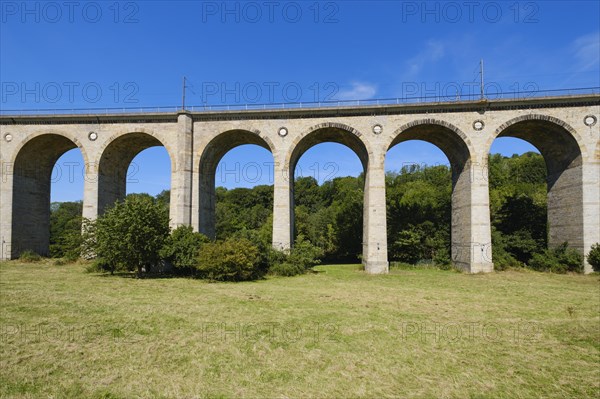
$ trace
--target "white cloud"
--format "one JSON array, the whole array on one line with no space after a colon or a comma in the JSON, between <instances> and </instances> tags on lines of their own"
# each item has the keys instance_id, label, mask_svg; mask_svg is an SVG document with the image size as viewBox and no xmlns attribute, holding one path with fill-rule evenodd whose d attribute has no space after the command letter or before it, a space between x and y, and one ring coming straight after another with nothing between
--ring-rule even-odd
<instances>
[{"instance_id":1,"label":"white cloud","mask_svg":"<svg viewBox=\"0 0 600 399\"><path fill-rule=\"evenodd\" d=\"M340 100L360 100L369 99L374 97L377 91L376 86L372 84L364 82L355 82L357 81L351 83L351 88L343 89L338 92L336 97Z\"/></svg>"},{"instance_id":2,"label":"white cloud","mask_svg":"<svg viewBox=\"0 0 600 399\"><path fill-rule=\"evenodd\" d=\"M409 60L407 60L406 71L405 75L408 77L414 77L418 75L426 64L438 61L440 59L445 55L445 46L442 42L434 40L429 40L426 44L424 49L422 50Z\"/></svg>"},{"instance_id":3,"label":"white cloud","mask_svg":"<svg viewBox=\"0 0 600 399\"><path fill-rule=\"evenodd\" d=\"M596 68L600 63L600 32L596 32L579 37L572 43L572 49L577 62L577 67L578 71L587 71Z\"/></svg>"}]
</instances>

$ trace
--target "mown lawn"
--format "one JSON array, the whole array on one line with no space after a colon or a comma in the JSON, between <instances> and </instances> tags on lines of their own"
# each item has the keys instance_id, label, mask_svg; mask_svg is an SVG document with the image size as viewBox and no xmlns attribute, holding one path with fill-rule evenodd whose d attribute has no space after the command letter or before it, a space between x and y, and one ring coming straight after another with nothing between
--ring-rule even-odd
<instances>
[{"instance_id":1,"label":"mown lawn","mask_svg":"<svg viewBox=\"0 0 600 399\"><path fill-rule=\"evenodd\" d=\"M505 272L482 275L469 275L437 270L395 270L384 276L368 276L354 265L317 267L318 273L290 278L272 278L252 283L213 283L183 278L139 279L83 273L84 265L56 266L48 262L33 264L9 262L0 265L0 397L205 398L256 397L281 398L409 397L462 398L600 397L600 280L598 276L557 275L528 272Z\"/></svg>"}]
</instances>

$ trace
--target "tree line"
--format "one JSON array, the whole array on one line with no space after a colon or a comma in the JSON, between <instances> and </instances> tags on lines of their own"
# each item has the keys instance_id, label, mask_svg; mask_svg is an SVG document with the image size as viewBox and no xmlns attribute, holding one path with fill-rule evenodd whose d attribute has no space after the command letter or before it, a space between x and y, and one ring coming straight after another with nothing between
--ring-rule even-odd
<instances>
[{"instance_id":1,"label":"tree line","mask_svg":"<svg viewBox=\"0 0 600 399\"><path fill-rule=\"evenodd\" d=\"M566 244L552 250L547 250L547 205L546 168L543 157L534 152L508 157L496 154L489 156L489 177L493 254L496 269L511 267L530 267L538 270L569 271L581 271L581 257ZM451 168L445 165L428 166L408 165L398 171L386 173L387 228L389 261L409 264L432 263L442 267L451 267L451 203L452 187ZM320 184L312 177L299 177L294 183L295 219L295 237L319 249L318 255L324 263L359 263L362 249L363 197L364 175L356 177L338 177ZM270 248L272 237L273 186L260 185L253 188L216 188L216 238L221 242L247 240L264 252ZM81 202L52 203L50 241L51 256L77 256L81 243ZM169 191L164 191L152 200L168 214Z\"/></svg>"}]
</instances>

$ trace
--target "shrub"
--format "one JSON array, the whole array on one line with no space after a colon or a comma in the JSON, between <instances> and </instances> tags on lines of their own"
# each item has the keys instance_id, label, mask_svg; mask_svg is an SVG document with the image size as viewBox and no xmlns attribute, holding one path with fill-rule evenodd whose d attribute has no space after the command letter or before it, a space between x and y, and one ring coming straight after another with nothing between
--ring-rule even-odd
<instances>
[{"instance_id":1,"label":"shrub","mask_svg":"<svg viewBox=\"0 0 600 399\"><path fill-rule=\"evenodd\" d=\"M192 226L178 226L166 239L163 247L160 251L160 256L171 263L175 268L181 271L190 271L195 269L200 249L203 244L209 242L208 238L202 234L193 231Z\"/></svg>"},{"instance_id":2,"label":"shrub","mask_svg":"<svg viewBox=\"0 0 600 399\"><path fill-rule=\"evenodd\" d=\"M197 269L202 277L212 280L221 281L241 281L254 280L263 277L266 272L264 265L261 260L258 248L250 241L246 239L231 239L204 244L198 258Z\"/></svg>"},{"instance_id":3,"label":"shrub","mask_svg":"<svg viewBox=\"0 0 600 399\"><path fill-rule=\"evenodd\" d=\"M597 244L592 245L591 249L587 256L588 263L590 264L595 272L600 272L600 243L595 243Z\"/></svg>"},{"instance_id":4,"label":"shrub","mask_svg":"<svg viewBox=\"0 0 600 399\"><path fill-rule=\"evenodd\" d=\"M112 272L113 270L111 267L104 259L100 258L96 258L90 263L86 266L85 271L87 273L99 273Z\"/></svg>"},{"instance_id":5,"label":"shrub","mask_svg":"<svg viewBox=\"0 0 600 399\"><path fill-rule=\"evenodd\" d=\"M320 263L320 259L324 253L322 249L314 245L303 237L303 235L299 235L294 246L287 255L285 252L279 252L273 255L269 271L273 274L284 276L292 276L304 273Z\"/></svg>"},{"instance_id":6,"label":"shrub","mask_svg":"<svg viewBox=\"0 0 600 399\"><path fill-rule=\"evenodd\" d=\"M504 235L500 232L496 230L492 230L492 258L495 270L501 271L509 268L522 266L522 264L510 253L506 250L506 239Z\"/></svg>"},{"instance_id":7,"label":"shrub","mask_svg":"<svg viewBox=\"0 0 600 399\"><path fill-rule=\"evenodd\" d=\"M269 267L278 256L277 251L272 247L268 238L263 236L260 231L254 230L243 229L234 233L229 239L240 240L245 239L251 242L259 251L259 264L267 271Z\"/></svg>"},{"instance_id":8,"label":"shrub","mask_svg":"<svg viewBox=\"0 0 600 399\"><path fill-rule=\"evenodd\" d=\"M63 258L66 263L73 263L79 260L79 256L77 254L68 252L70 253L68 253L66 254L64 258Z\"/></svg>"},{"instance_id":9,"label":"shrub","mask_svg":"<svg viewBox=\"0 0 600 399\"><path fill-rule=\"evenodd\" d=\"M31 250L26 250L20 254L19 259L22 262L27 263L31 263L40 261L42 258L40 255L35 252Z\"/></svg>"},{"instance_id":10,"label":"shrub","mask_svg":"<svg viewBox=\"0 0 600 399\"><path fill-rule=\"evenodd\" d=\"M550 271L556 273L576 272L580 273L583 272L583 258L577 251L568 247L568 243L566 242L557 247L545 250L543 253L534 254L529 264L532 269L539 271Z\"/></svg>"},{"instance_id":11,"label":"shrub","mask_svg":"<svg viewBox=\"0 0 600 399\"><path fill-rule=\"evenodd\" d=\"M302 274L306 272L305 268L296 264L285 262L282 263L276 263L272 265L269 270L271 274L288 277L297 275Z\"/></svg>"},{"instance_id":12,"label":"shrub","mask_svg":"<svg viewBox=\"0 0 600 399\"><path fill-rule=\"evenodd\" d=\"M159 204L150 195L129 195L124 202L118 202L94 223L86 223L84 229L84 251L86 255L92 253L101 258L108 264L111 272L118 270L137 271L139 277L143 270L148 271L160 261L159 253L169 232L168 219L168 210Z\"/></svg>"},{"instance_id":13,"label":"shrub","mask_svg":"<svg viewBox=\"0 0 600 399\"><path fill-rule=\"evenodd\" d=\"M290 264L295 265L299 268L303 269L306 271L319 264L320 264L320 259L323 255L324 251L307 240L301 235L299 235L296 240L294 246L291 250L287 260Z\"/></svg>"},{"instance_id":14,"label":"shrub","mask_svg":"<svg viewBox=\"0 0 600 399\"><path fill-rule=\"evenodd\" d=\"M396 240L392 245L392 256L395 260L406 263L415 263L421 258L421 235L413 228L409 230L404 230L399 233Z\"/></svg>"}]
</instances>

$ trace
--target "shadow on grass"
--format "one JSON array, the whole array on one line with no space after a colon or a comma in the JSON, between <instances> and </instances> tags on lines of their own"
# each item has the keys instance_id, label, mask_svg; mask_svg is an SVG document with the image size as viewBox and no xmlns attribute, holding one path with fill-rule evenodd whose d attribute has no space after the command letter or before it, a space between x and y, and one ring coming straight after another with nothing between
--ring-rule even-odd
<instances>
[{"instance_id":1,"label":"shadow on grass","mask_svg":"<svg viewBox=\"0 0 600 399\"><path fill-rule=\"evenodd\" d=\"M96 272L96 277L109 278L109 277L116 278L124 278L145 280L146 279L150 280L163 279L183 278L188 279L196 279L201 280L201 277L197 276L181 274L169 273L146 273L139 275L135 272L130 272L121 271L112 273L108 272Z\"/></svg>"}]
</instances>

